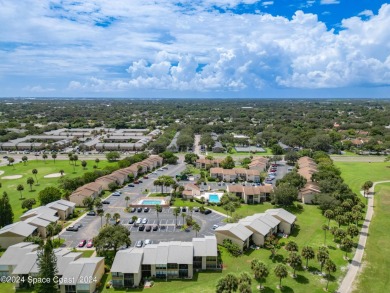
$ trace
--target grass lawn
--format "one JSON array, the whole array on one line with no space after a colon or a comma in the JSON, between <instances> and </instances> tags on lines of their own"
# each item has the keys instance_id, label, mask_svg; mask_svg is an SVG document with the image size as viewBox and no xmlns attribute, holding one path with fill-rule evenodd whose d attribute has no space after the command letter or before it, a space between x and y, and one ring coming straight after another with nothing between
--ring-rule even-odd
<instances>
[{"instance_id":1,"label":"grass lawn","mask_svg":"<svg viewBox=\"0 0 390 293\"><path fill-rule=\"evenodd\" d=\"M370 180L374 182L375 181L390 180L390 162L374 162L370 163L366 162L334 162L335 165L340 168L342 177L345 181L351 188L356 194L360 194L361 187L364 183L366 181Z\"/></svg>"},{"instance_id":2,"label":"grass lawn","mask_svg":"<svg viewBox=\"0 0 390 293\"><path fill-rule=\"evenodd\" d=\"M0 193L7 192L14 212L14 221L17 221L24 211L21 207L22 200L20 200L20 193L15 188L21 183L24 187L22 194L23 198L36 198L37 203L34 207L39 206L38 197L38 193L46 187L51 186L57 187L59 178L44 178L45 175L54 173L58 173L61 169L64 170L66 177L75 177L83 175L83 173L93 171L93 165L95 165L95 161L87 161L87 165L86 169L83 169L80 161L78 161L74 171L73 165L70 165L68 160L56 160L55 164L52 159L45 162L41 160L31 160L25 165L22 163L15 164L15 166L4 166L0 168L4 173L0 178L2 185L0 189ZM32 187L32 191L30 191L30 187L26 182L28 177L32 177L35 182ZM1 179L3 176L22 175L22 178L18 179ZM118 164L116 163L110 163L107 161L100 161L99 168L102 168L110 164ZM38 173L36 179L32 172L33 169L37 169Z\"/></svg>"},{"instance_id":3,"label":"grass lawn","mask_svg":"<svg viewBox=\"0 0 390 293\"><path fill-rule=\"evenodd\" d=\"M229 156L236 157L240 157L259 156L271 156L273 155L271 149L269 148L263 148L267 151L265 152L258 152L254 153L250 152L237 152L234 150L233 149L233 153L221 153L207 152L207 155L210 155L214 157L225 157L229 155Z\"/></svg>"},{"instance_id":4,"label":"grass lawn","mask_svg":"<svg viewBox=\"0 0 390 293\"><path fill-rule=\"evenodd\" d=\"M250 265L250 261L256 257L267 264L270 270L270 274L265 284L266 289L261 292L280 292L275 288L278 284L278 280L274 275L273 270L278 262L284 262L288 252L282 247L278 252L274 262L270 257L272 255L268 249L251 250L239 257L232 257L223 247L219 247L224 265L222 272L207 272L195 273L193 280L188 280L156 281L154 287L146 290L148 292L157 292L161 293L182 292L186 293L195 292L215 292L215 286L219 278L229 273L238 274L245 271L251 274ZM324 235L321 227L326 221L316 206L305 206L304 211L297 214L298 220L298 226L294 233L287 239L280 240L286 243L291 240L296 241L300 249L307 244L316 249L324 243ZM304 293L323 292L326 283L324 277L312 273L314 270L319 269L319 265L314 259L309 262L309 271L301 270L297 272L298 277L294 280L290 275L282 281L284 288L283 292L295 292ZM331 259L334 260L338 267L337 272L333 274L329 287L329 293L334 291L338 288L337 281L343 275L347 262L343 258L343 252L332 243L329 248ZM244 215L260 212L272 207L269 203L262 205L242 206L239 211ZM252 279L252 289L254 293L259 291L255 288L258 284L256 280ZM103 289L103 292L128 292L112 289ZM289 267L289 275L294 271ZM107 281L111 278L108 275ZM139 291L143 290L135 290L135 292Z\"/></svg>"},{"instance_id":5,"label":"grass lawn","mask_svg":"<svg viewBox=\"0 0 390 293\"><path fill-rule=\"evenodd\" d=\"M170 196L170 193L151 193L147 196L150 197L165 197Z\"/></svg>"},{"instance_id":6,"label":"grass lawn","mask_svg":"<svg viewBox=\"0 0 390 293\"><path fill-rule=\"evenodd\" d=\"M390 241L390 235L388 229L388 224L390 216L390 183L376 185L374 204L374 213L369 230L369 235L363 259L363 269L358 277L355 292L388 292L390 285L390 276L389 272L390 264L390 247L388 244Z\"/></svg>"},{"instance_id":7,"label":"grass lawn","mask_svg":"<svg viewBox=\"0 0 390 293\"><path fill-rule=\"evenodd\" d=\"M92 256L95 251L96 250L76 250L73 252L80 252L82 253L82 257L88 258Z\"/></svg>"}]
</instances>

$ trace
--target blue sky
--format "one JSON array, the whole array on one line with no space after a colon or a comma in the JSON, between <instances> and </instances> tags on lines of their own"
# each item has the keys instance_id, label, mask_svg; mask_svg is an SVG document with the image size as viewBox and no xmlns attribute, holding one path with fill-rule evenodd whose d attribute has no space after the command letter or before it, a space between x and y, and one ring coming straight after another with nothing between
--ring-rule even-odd
<instances>
[{"instance_id":1,"label":"blue sky","mask_svg":"<svg viewBox=\"0 0 390 293\"><path fill-rule=\"evenodd\" d=\"M390 3L373 0L277 0L272 1L240 0L191 0L176 1L168 0L152 1L138 0L124 1L98 0L80 1L60 0L24 1L0 0L0 96L7 97L187 97L272 98L327 97L389 97L390 73Z\"/></svg>"}]
</instances>

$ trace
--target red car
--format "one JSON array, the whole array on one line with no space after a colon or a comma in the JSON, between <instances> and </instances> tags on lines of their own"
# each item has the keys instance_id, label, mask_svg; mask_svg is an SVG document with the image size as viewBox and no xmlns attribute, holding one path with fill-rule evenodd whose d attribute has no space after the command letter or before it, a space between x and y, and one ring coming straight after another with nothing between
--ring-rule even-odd
<instances>
[{"instance_id":1,"label":"red car","mask_svg":"<svg viewBox=\"0 0 390 293\"><path fill-rule=\"evenodd\" d=\"M86 240L82 240L78 245L79 248L80 246L80 248L85 246L87 241Z\"/></svg>"},{"instance_id":2,"label":"red car","mask_svg":"<svg viewBox=\"0 0 390 293\"><path fill-rule=\"evenodd\" d=\"M89 240L86 247L88 248L92 248L93 246L93 241L91 240Z\"/></svg>"},{"instance_id":3,"label":"red car","mask_svg":"<svg viewBox=\"0 0 390 293\"><path fill-rule=\"evenodd\" d=\"M147 176L143 176L143 179L149 179L149 177Z\"/></svg>"}]
</instances>

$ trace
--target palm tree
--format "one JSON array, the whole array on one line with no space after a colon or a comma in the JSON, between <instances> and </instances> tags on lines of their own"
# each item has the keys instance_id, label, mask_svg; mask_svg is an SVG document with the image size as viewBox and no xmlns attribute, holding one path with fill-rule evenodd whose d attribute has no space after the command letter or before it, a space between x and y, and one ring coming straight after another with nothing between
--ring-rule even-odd
<instances>
[{"instance_id":1,"label":"palm tree","mask_svg":"<svg viewBox=\"0 0 390 293\"><path fill-rule=\"evenodd\" d=\"M20 199L22 199L22 191L24 190L24 186L21 184L20 183L17 187L17 191L21 192L20 193Z\"/></svg>"},{"instance_id":2,"label":"palm tree","mask_svg":"<svg viewBox=\"0 0 390 293\"><path fill-rule=\"evenodd\" d=\"M329 230L329 226L325 224L323 226L322 224L322 229L324 232L324 244L326 247L326 239L327 231Z\"/></svg>"},{"instance_id":3,"label":"palm tree","mask_svg":"<svg viewBox=\"0 0 390 293\"><path fill-rule=\"evenodd\" d=\"M49 239L53 236L54 236L55 227L54 226L55 224L54 223L50 223L46 228L46 235L48 238Z\"/></svg>"},{"instance_id":4,"label":"palm tree","mask_svg":"<svg viewBox=\"0 0 390 293\"><path fill-rule=\"evenodd\" d=\"M352 239L357 236L359 235L359 230L356 225L350 225L347 229L347 233Z\"/></svg>"},{"instance_id":5,"label":"palm tree","mask_svg":"<svg viewBox=\"0 0 390 293\"><path fill-rule=\"evenodd\" d=\"M97 165L97 167L100 161L98 157L97 159L96 157L95 162Z\"/></svg>"},{"instance_id":6,"label":"palm tree","mask_svg":"<svg viewBox=\"0 0 390 293\"><path fill-rule=\"evenodd\" d=\"M78 156L79 155L73 155L72 157L74 162L74 166L77 166Z\"/></svg>"},{"instance_id":7,"label":"palm tree","mask_svg":"<svg viewBox=\"0 0 390 293\"><path fill-rule=\"evenodd\" d=\"M128 206L128 202L130 199L130 197L128 196L125 197L126 205L126 209Z\"/></svg>"},{"instance_id":8,"label":"palm tree","mask_svg":"<svg viewBox=\"0 0 390 293\"><path fill-rule=\"evenodd\" d=\"M229 273L224 277L219 279L217 283L216 293L229 292L233 292L237 291L238 285L238 279L234 274L230 273Z\"/></svg>"},{"instance_id":9,"label":"palm tree","mask_svg":"<svg viewBox=\"0 0 390 293\"><path fill-rule=\"evenodd\" d=\"M330 225L330 220L334 218L334 216L335 216L333 211L331 210L327 210L324 212L324 216L328 219L328 228Z\"/></svg>"},{"instance_id":10,"label":"palm tree","mask_svg":"<svg viewBox=\"0 0 390 293\"><path fill-rule=\"evenodd\" d=\"M27 156L23 156L22 159L22 160L24 164L25 166L27 161L28 161L28 157Z\"/></svg>"},{"instance_id":11,"label":"palm tree","mask_svg":"<svg viewBox=\"0 0 390 293\"><path fill-rule=\"evenodd\" d=\"M57 154L53 153L51 156L54 162L55 165L55 161L57 157Z\"/></svg>"},{"instance_id":12,"label":"palm tree","mask_svg":"<svg viewBox=\"0 0 390 293\"><path fill-rule=\"evenodd\" d=\"M349 238L347 237L343 239L341 245L342 243L342 246L345 251L345 256L347 259L347 254L351 249L353 246L353 241Z\"/></svg>"},{"instance_id":13,"label":"palm tree","mask_svg":"<svg viewBox=\"0 0 390 293\"><path fill-rule=\"evenodd\" d=\"M331 274L332 272L336 272L337 268L335 264L332 260L328 259L325 263L325 270L328 274L327 279L326 291L328 290L328 286L330 278L331 278Z\"/></svg>"},{"instance_id":14,"label":"palm tree","mask_svg":"<svg viewBox=\"0 0 390 293\"><path fill-rule=\"evenodd\" d=\"M297 252L298 250L298 246L296 242L292 241L291 241L287 243L285 249L290 252Z\"/></svg>"},{"instance_id":15,"label":"palm tree","mask_svg":"<svg viewBox=\"0 0 390 293\"><path fill-rule=\"evenodd\" d=\"M193 211L193 207L191 206L190 205L189 210L192 218Z\"/></svg>"},{"instance_id":16,"label":"palm tree","mask_svg":"<svg viewBox=\"0 0 390 293\"><path fill-rule=\"evenodd\" d=\"M251 268L254 274L255 279L259 281L260 284L259 287L260 292L262 289L262 281L269 275L269 271L266 265L262 262L256 259L253 259L251 263Z\"/></svg>"},{"instance_id":17,"label":"palm tree","mask_svg":"<svg viewBox=\"0 0 390 293\"><path fill-rule=\"evenodd\" d=\"M47 154L44 153L42 156L43 159L46 164L46 159L48 158Z\"/></svg>"},{"instance_id":18,"label":"palm tree","mask_svg":"<svg viewBox=\"0 0 390 293\"><path fill-rule=\"evenodd\" d=\"M69 163L70 165L73 160L73 153L68 153Z\"/></svg>"},{"instance_id":19,"label":"palm tree","mask_svg":"<svg viewBox=\"0 0 390 293\"><path fill-rule=\"evenodd\" d=\"M302 250L301 254L306 260L306 268L308 268L308 263L309 259L314 259L315 257L315 253L312 247L308 246L306 246L302 248Z\"/></svg>"},{"instance_id":20,"label":"palm tree","mask_svg":"<svg viewBox=\"0 0 390 293\"><path fill-rule=\"evenodd\" d=\"M299 268L302 264L302 260L300 256L295 252L290 252L290 253L287 259L287 263L293 268L293 276L296 277L296 275L295 273L297 268Z\"/></svg>"},{"instance_id":21,"label":"palm tree","mask_svg":"<svg viewBox=\"0 0 390 293\"><path fill-rule=\"evenodd\" d=\"M177 227L177 218L180 213L180 209L179 207L175 207L173 210L173 214L175 217L175 224Z\"/></svg>"},{"instance_id":22,"label":"palm tree","mask_svg":"<svg viewBox=\"0 0 390 293\"><path fill-rule=\"evenodd\" d=\"M38 170L37 169L33 169L32 172L32 173L35 177L37 184L39 183L37 178Z\"/></svg>"},{"instance_id":23,"label":"palm tree","mask_svg":"<svg viewBox=\"0 0 390 293\"><path fill-rule=\"evenodd\" d=\"M158 221L158 227L160 223L159 220L159 213L163 212L162 211L162 209L161 205L158 204L154 207L156 208L156 212Z\"/></svg>"},{"instance_id":24,"label":"palm tree","mask_svg":"<svg viewBox=\"0 0 390 293\"><path fill-rule=\"evenodd\" d=\"M182 212L181 215L183 219L183 227L185 224L185 217L187 216L186 213Z\"/></svg>"},{"instance_id":25,"label":"palm tree","mask_svg":"<svg viewBox=\"0 0 390 293\"><path fill-rule=\"evenodd\" d=\"M11 157L7 157L9 158L7 159L9 163L8 164L8 165L12 165L14 170L15 168L14 164L15 160L15 159Z\"/></svg>"},{"instance_id":26,"label":"palm tree","mask_svg":"<svg viewBox=\"0 0 390 293\"><path fill-rule=\"evenodd\" d=\"M371 181L367 181L363 184L362 188L364 192L364 196L365 198L368 193L370 189L373 185L373 182Z\"/></svg>"},{"instance_id":27,"label":"palm tree","mask_svg":"<svg viewBox=\"0 0 390 293\"><path fill-rule=\"evenodd\" d=\"M110 213L106 213L105 215L106 221L106 225L108 225L108 223L111 217L111 214Z\"/></svg>"},{"instance_id":28,"label":"palm tree","mask_svg":"<svg viewBox=\"0 0 390 293\"><path fill-rule=\"evenodd\" d=\"M87 163L84 159L81 163L82 166L85 171L87 164Z\"/></svg>"},{"instance_id":29,"label":"palm tree","mask_svg":"<svg viewBox=\"0 0 390 293\"><path fill-rule=\"evenodd\" d=\"M194 221L192 225L192 229L196 232L196 236L197 238L197 234L201 229L200 224L199 226L198 222Z\"/></svg>"},{"instance_id":30,"label":"palm tree","mask_svg":"<svg viewBox=\"0 0 390 293\"><path fill-rule=\"evenodd\" d=\"M282 284L281 283L282 279L287 277L288 276L288 272L286 266L282 264L278 264L275 268L274 270L275 276L279 278L280 282L279 283L279 288L282 288Z\"/></svg>"},{"instance_id":31,"label":"palm tree","mask_svg":"<svg viewBox=\"0 0 390 293\"><path fill-rule=\"evenodd\" d=\"M99 209L97 210L97 214L100 218L101 222L101 229L102 227L102 219L104 215L104 210L103 209Z\"/></svg>"},{"instance_id":32,"label":"palm tree","mask_svg":"<svg viewBox=\"0 0 390 293\"><path fill-rule=\"evenodd\" d=\"M32 177L28 177L30 178L27 178L27 184L31 185L30 186L30 191L32 191L32 186L34 183L35 182L33 178Z\"/></svg>"},{"instance_id":33,"label":"palm tree","mask_svg":"<svg viewBox=\"0 0 390 293\"><path fill-rule=\"evenodd\" d=\"M320 263L320 270L322 274L323 267L325 263L329 258L329 254L327 249L324 247L320 247L319 251L317 253L317 259Z\"/></svg>"},{"instance_id":34,"label":"palm tree","mask_svg":"<svg viewBox=\"0 0 390 293\"><path fill-rule=\"evenodd\" d=\"M74 161L73 155L69 158L70 162L72 162ZM71 164L73 165L73 169L75 173L75 164Z\"/></svg>"},{"instance_id":35,"label":"palm tree","mask_svg":"<svg viewBox=\"0 0 390 293\"><path fill-rule=\"evenodd\" d=\"M113 215L113 219L114 219L116 223L118 222L120 218L120 214L118 213L114 213Z\"/></svg>"},{"instance_id":36,"label":"palm tree","mask_svg":"<svg viewBox=\"0 0 390 293\"><path fill-rule=\"evenodd\" d=\"M159 179L155 179L157 180L154 180L153 184L156 188L156 193L157 191L157 186L161 186L162 184L161 180Z\"/></svg>"},{"instance_id":37,"label":"palm tree","mask_svg":"<svg viewBox=\"0 0 390 293\"><path fill-rule=\"evenodd\" d=\"M63 176L64 172L64 170L62 169L58 172L61 174L61 178Z\"/></svg>"}]
</instances>

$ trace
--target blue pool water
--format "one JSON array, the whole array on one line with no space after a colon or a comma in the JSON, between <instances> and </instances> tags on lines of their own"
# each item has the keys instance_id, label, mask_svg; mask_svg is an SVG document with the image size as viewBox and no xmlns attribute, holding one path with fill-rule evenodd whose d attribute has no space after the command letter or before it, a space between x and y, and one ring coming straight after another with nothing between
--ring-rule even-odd
<instances>
[{"instance_id":1,"label":"blue pool water","mask_svg":"<svg viewBox=\"0 0 390 293\"><path fill-rule=\"evenodd\" d=\"M160 200L143 200L142 203L144 205L161 205L162 203L162 201Z\"/></svg>"},{"instance_id":2,"label":"blue pool water","mask_svg":"<svg viewBox=\"0 0 390 293\"><path fill-rule=\"evenodd\" d=\"M220 202L219 198L217 194L210 194L209 197L209 202L214 203L218 203Z\"/></svg>"}]
</instances>

